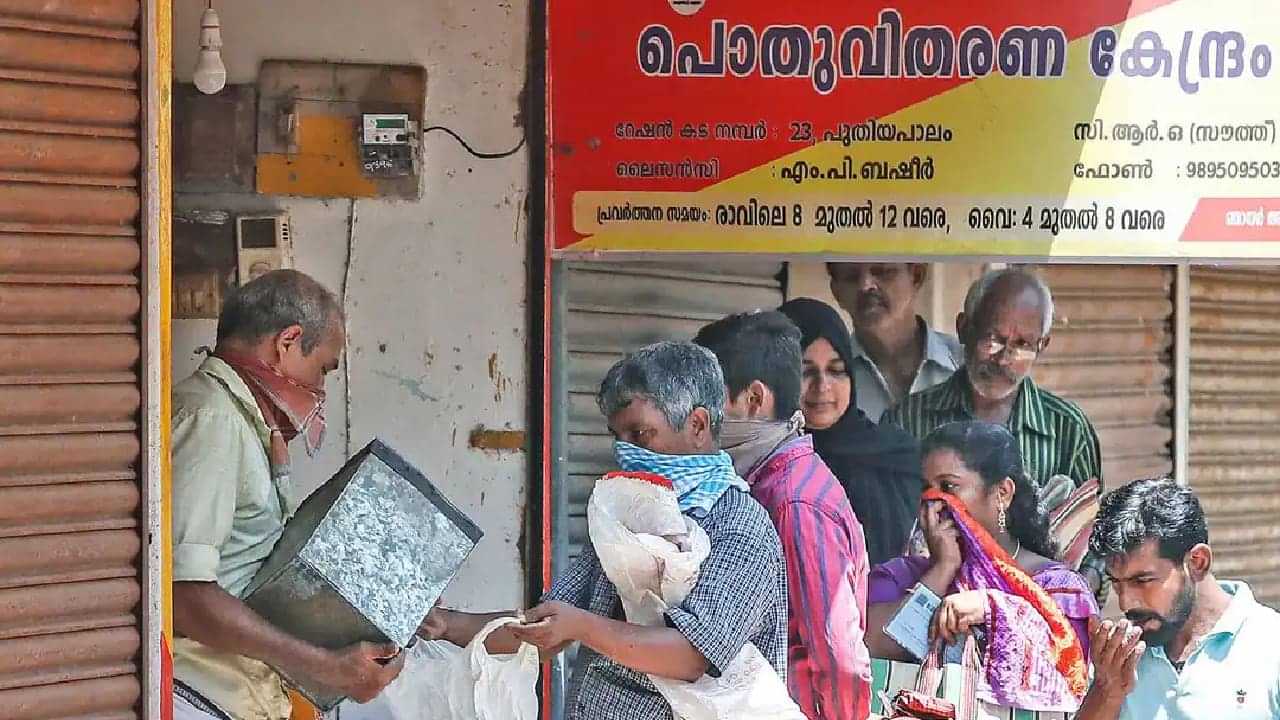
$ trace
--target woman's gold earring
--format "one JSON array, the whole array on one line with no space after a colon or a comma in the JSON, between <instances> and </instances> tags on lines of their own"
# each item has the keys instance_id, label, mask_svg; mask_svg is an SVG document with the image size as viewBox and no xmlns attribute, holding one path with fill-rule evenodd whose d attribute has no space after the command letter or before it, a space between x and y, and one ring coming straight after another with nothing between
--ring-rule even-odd
<instances>
[{"instance_id":1,"label":"woman's gold earring","mask_svg":"<svg viewBox=\"0 0 1280 720\"><path fill-rule=\"evenodd\" d=\"M1007 516L1005 507L1001 506L998 517L998 522L1001 533L1007 532Z\"/></svg>"}]
</instances>

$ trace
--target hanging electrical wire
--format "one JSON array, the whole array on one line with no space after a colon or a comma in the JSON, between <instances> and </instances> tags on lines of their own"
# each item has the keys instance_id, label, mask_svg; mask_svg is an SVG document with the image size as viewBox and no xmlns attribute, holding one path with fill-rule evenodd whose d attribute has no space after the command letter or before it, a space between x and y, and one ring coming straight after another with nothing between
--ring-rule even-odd
<instances>
[{"instance_id":1,"label":"hanging electrical wire","mask_svg":"<svg viewBox=\"0 0 1280 720\"><path fill-rule=\"evenodd\" d=\"M451 129L443 126L431 126L423 130L424 135L428 134L434 131L444 132L454 138L467 152L476 157L482 159L500 159L509 157L514 155L524 147L526 139L522 136L520 140L515 147L505 152L489 153L483 153L475 150L457 133Z\"/></svg>"}]
</instances>

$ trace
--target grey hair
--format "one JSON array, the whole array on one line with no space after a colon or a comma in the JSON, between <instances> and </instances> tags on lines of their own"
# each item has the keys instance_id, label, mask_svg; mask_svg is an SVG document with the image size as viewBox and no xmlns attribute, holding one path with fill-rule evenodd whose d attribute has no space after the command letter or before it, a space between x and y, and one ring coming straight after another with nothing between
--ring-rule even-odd
<instances>
[{"instance_id":1,"label":"grey hair","mask_svg":"<svg viewBox=\"0 0 1280 720\"><path fill-rule=\"evenodd\" d=\"M217 338L219 344L229 341L253 343L295 325L302 327L301 346L304 354L309 354L323 341L326 335L343 316L339 301L333 293L308 275L294 270L276 270L267 273L234 290L225 301L218 321Z\"/></svg>"},{"instance_id":2,"label":"grey hair","mask_svg":"<svg viewBox=\"0 0 1280 720\"><path fill-rule=\"evenodd\" d=\"M1033 272L1020 268L1006 268L997 270L989 270L970 286L964 302L964 314L971 319L976 316L977 311L991 289L997 282L1006 278L1018 278L1023 287L1032 286L1040 297L1043 310L1042 333L1048 333L1052 327L1055 309L1051 291L1043 279Z\"/></svg>"},{"instance_id":3,"label":"grey hair","mask_svg":"<svg viewBox=\"0 0 1280 720\"><path fill-rule=\"evenodd\" d=\"M718 438L723 419L726 396L725 384L718 360L710 350L690 342L665 341L646 346L628 355L609 370L601 384L597 399L599 410L607 418L624 409L637 399L647 399L663 414L672 430L681 431L695 408L704 408L710 416L712 436Z\"/></svg>"}]
</instances>

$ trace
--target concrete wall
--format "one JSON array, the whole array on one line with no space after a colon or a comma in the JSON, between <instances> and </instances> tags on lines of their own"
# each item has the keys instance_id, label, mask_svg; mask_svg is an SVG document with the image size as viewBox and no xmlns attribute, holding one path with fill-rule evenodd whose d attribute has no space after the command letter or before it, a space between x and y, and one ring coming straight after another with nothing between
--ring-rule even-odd
<instances>
[{"instance_id":1,"label":"concrete wall","mask_svg":"<svg viewBox=\"0 0 1280 720\"><path fill-rule=\"evenodd\" d=\"M445 597L448 603L479 608L509 608L523 603L524 567L519 548L529 481L526 453L488 454L467 446L474 427L526 430L528 360L525 199L527 188L527 150L503 160L476 160L445 134L435 133L425 139L424 197L418 202L359 200L353 216L351 201L234 195L181 195L175 206L250 211L281 208L292 214L295 266L338 291L351 264L345 302L350 321L347 366L329 380L328 437L320 456L308 461L302 448L294 449L298 490L309 493L353 452L377 435L402 452L485 530L485 538ZM255 82L260 61L267 58L422 64L428 75L425 123L450 126L481 152L513 148L522 134L517 118L526 69L528 6L521 0L479 4L460 0L270 0L218 0L229 83ZM175 77L188 82L195 62L201 2L174 4ZM194 348L213 341L213 321L174 322L174 378L185 377L198 363Z\"/></svg>"}]
</instances>

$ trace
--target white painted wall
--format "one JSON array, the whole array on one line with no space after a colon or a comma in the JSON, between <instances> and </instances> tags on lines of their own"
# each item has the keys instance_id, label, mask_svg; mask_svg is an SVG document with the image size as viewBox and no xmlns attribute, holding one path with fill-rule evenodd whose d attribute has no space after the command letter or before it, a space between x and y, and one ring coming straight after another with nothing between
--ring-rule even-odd
<instances>
[{"instance_id":1,"label":"white painted wall","mask_svg":"<svg viewBox=\"0 0 1280 720\"><path fill-rule=\"evenodd\" d=\"M445 134L434 133L425 139L424 197L418 202L359 200L356 205L355 250L346 307L349 315L350 408L341 369L329 382L328 439L316 459L295 458L298 489L308 493L338 468L345 456L377 435L408 457L487 533L446 597L448 603L480 609L505 609L523 603L524 573L519 547L530 474L525 454L490 455L468 447L469 432L478 425L526 430L528 364L526 309L527 231L522 210L527 189L527 150L505 160L476 160ZM426 123L450 126L480 151L509 150L523 134L515 119L526 70L528 7L523 0L475 3L464 0L270 0L216 0L223 30L223 56L231 83L254 82L262 59L294 59L421 64L428 70ZM289 211L293 223L295 266L338 292L347 262L351 201L227 195L177 197L175 205L245 211L277 208ZM182 0L174 4L175 77L190 81L203 1ZM181 379L199 363L192 350L213 340L214 321L174 322L174 375Z\"/></svg>"}]
</instances>

